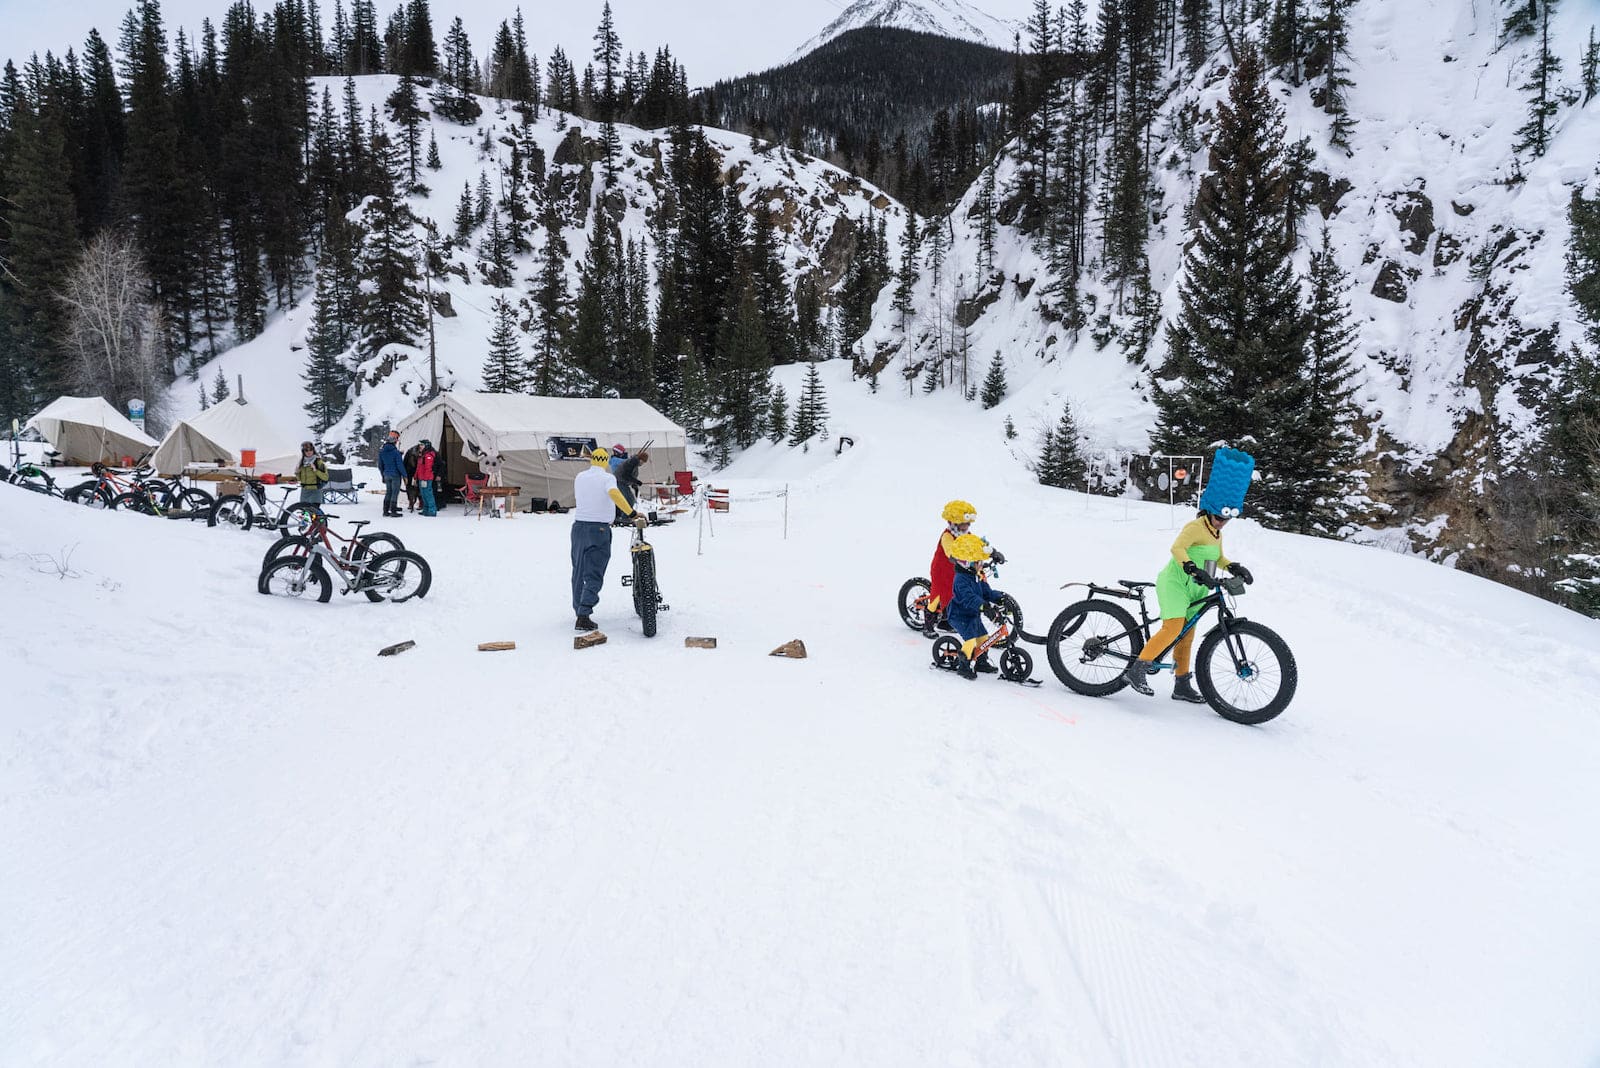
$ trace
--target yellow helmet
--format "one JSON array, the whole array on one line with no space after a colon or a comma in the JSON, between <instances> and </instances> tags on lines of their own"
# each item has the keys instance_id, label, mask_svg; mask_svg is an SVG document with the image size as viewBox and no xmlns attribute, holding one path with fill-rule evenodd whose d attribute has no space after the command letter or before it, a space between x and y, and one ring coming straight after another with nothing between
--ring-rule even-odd
<instances>
[{"instance_id":1,"label":"yellow helmet","mask_svg":"<svg viewBox=\"0 0 1600 1068\"><path fill-rule=\"evenodd\" d=\"M957 538L951 548L950 553L953 559L965 562L981 562L988 561L991 557L990 551L984 542L979 536L972 534L964 534Z\"/></svg>"},{"instance_id":2,"label":"yellow helmet","mask_svg":"<svg viewBox=\"0 0 1600 1068\"><path fill-rule=\"evenodd\" d=\"M969 502L962 500L951 500L944 506L941 515L946 522L954 524L969 523L976 519L976 507Z\"/></svg>"},{"instance_id":3,"label":"yellow helmet","mask_svg":"<svg viewBox=\"0 0 1600 1068\"><path fill-rule=\"evenodd\" d=\"M602 448L597 447L590 453L591 463L594 465L607 465L610 459L610 455L608 451Z\"/></svg>"}]
</instances>

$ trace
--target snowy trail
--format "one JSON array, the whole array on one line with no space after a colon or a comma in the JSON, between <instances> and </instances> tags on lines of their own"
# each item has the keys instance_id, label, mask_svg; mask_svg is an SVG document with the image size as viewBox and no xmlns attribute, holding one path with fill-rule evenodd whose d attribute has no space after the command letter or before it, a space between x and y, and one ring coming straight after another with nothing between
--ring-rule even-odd
<instances>
[{"instance_id":1,"label":"snowy trail","mask_svg":"<svg viewBox=\"0 0 1600 1068\"><path fill-rule=\"evenodd\" d=\"M1591 906L1600 878L1588 820L1600 791L1594 623L1488 583L1379 551L1279 535L1241 523L1228 548L1261 578L1241 607L1284 634L1301 662L1301 692L1283 718L1252 730L1158 696L1085 700L1060 687L1035 647L1037 689L962 680L927 668L927 644L891 615L895 588L925 566L945 497L972 495L1036 633L1072 598L1062 581L1146 576L1171 538L1168 510L1039 489L981 445L941 457L934 475L903 447L919 429L896 410L829 384L859 445L839 458L754 452L731 471L736 503L697 557L691 522L653 531L670 611L656 640L642 639L615 578L625 561L621 533L598 616L611 642L591 652L571 651L563 518L398 520L389 526L434 563L434 592L416 605L290 604L251 592L264 540L69 509L13 491L0 498L0 585L10 606L0 641L12 695L0 717L0 909L0 1031L22 1063L480 1063L527 1059L573 1064L794 1062L1146 1065L1236 1063L1582 1063L1599 1053L1600 927ZM78 542L75 579L39 573L25 557ZM789 540L776 502L740 505L740 487L791 485ZM766 651L799 635L811 659L773 660ZM510 638L517 652L479 655L476 642ZM392 660L372 652L407 637L418 647ZM682 648L691 633L719 637L715 652Z\"/></svg>"}]
</instances>

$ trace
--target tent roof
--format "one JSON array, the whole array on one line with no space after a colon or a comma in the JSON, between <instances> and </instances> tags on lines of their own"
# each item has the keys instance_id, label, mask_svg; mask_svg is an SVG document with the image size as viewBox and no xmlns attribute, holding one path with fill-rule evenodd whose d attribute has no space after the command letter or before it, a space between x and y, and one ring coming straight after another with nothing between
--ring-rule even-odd
<instances>
[{"instance_id":1,"label":"tent roof","mask_svg":"<svg viewBox=\"0 0 1600 1068\"><path fill-rule=\"evenodd\" d=\"M52 428L42 425L47 422L74 423L107 430L152 448L158 443L141 431L102 397L79 397L63 396L58 398L28 420L27 426L39 428L47 437L51 437Z\"/></svg>"},{"instance_id":2,"label":"tent roof","mask_svg":"<svg viewBox=\"0 0 1600 1068\"><path fill-rule=\"evenodd\" d=\"M160 470L176 470L183 464L199 458L185 454L191 451L196 437L212 444L232 462L238 462L240 449L255 449L258 458L257 468L292 470L299 457L299 444L295 439L275 425L261 407L233 399L223 401L178 423L164 439L153 461ZM187 441L191 447L188 451L182 446ZM192 433L185 437L185 428Z\"/></svg>"},{"instance_id":3,"label":"tent roof","mask_svg":"<svg viewBox=\"0 0 1600 1068\"><path fill-rule=\"evenodd\" d=\"M442 394L430 404L419 410L413 418L441 403L462 410L483 426L501 432L522 432L600 431L620 433L646 433L684 430L643 400L550 397L519 394L475 392L451 392Z\"/></svg>"}]
</instances>

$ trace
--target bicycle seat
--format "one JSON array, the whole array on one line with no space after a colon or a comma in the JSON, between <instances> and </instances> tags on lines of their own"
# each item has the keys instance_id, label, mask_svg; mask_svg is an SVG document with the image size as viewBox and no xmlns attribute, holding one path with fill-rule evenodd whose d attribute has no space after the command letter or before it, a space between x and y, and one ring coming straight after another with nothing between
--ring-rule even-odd
<instances>
[{"instance_id":1,"label":"bicycle seat","mask_svg":"<svg viewBox=\"0 0 1600 1068\"><path fill-rule=\"evenodd\" d=\"M366 525L370 525L372 521L368 520L359 520L357 521L352 521L350 525L353 527L358 529Z\"/></svg>"},{"instance_id":2,"label":"bicycle seat","mask_svg":"<svg viewBox=\"0 0 1600 1068\"><path fill-rule=\"evenodd\" d=\"M1119 584L1130 591L1137 592L1146 588L1153 587L1156 583L1145 581L1119 580Z\"/></svg>"}]
</instances>

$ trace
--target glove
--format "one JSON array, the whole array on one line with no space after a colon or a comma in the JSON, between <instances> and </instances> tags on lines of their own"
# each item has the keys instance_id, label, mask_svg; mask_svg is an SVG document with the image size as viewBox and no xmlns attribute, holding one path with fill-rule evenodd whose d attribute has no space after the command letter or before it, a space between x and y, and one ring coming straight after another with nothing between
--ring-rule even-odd
<instances>
[{"instance_id":1,"label":"glove","mask_svg":"<svg viewBox=\"0 0 1600 1068\"><path fill-rule=\"evenodd\" d=\"M991 550L991 559L994 564L999 565L1003 565L1007 562L1004 554L997 550Z\"/></svg>"},{"instance_id":2,"label":"glove","mask_svg":"<svg viewBox=\"0 0 1600 1068\"><path fill-rule=\"evenodd\" d=\"M1231 574L1239 578L1248 585L1253 583L1253 576L1249 569L1240 563L1234 562L1229 565L1229 570Z\"/></svg>"},{"instance_id":3,"label":"glove","mask_svg":"<svg viewBox=\"0 0 1600 1068\"><path fill-rule=\"evenodd\" d=\"M1217 581L1192 561L1188 561L1183 568L1184 572L1195 582L1207 588L1215 588Z\"/></svg>"},{"instance_id":4,"label":"glove","mask_svg":"<svg viewBox=\"0 0 1600 1068\"><path fill-rule=\"evenodd\" d=\"M998 605L993 603L986 603L981 610L983 616L994 623L1000 623L1000 610Z\"/></svg>"},{"instance_id":5,"label":"glove","mask_svg":"<svg viewBox=\"0 0 1600 1068\"><path fill-rule=\"evenodd\" d=\"M647 527L649 522L648 517L641 513L636 513L632 518L632 525L639 529L643 529Z\"/></svg>"}]
</instances>

